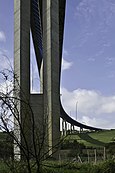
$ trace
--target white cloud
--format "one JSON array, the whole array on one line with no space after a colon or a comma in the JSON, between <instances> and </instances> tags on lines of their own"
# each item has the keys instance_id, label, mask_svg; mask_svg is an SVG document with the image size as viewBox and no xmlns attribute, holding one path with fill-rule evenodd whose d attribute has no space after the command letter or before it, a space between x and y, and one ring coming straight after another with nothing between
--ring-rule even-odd
<instances>
[{"instance_id":1,"label":"white cloud","mask_svg":"<svg viewBox=\"0 0 115 173\"><path fill-rule=\"evenodd\" d=\"M62 71L69 69L70 69L73 64L73 63L66 60L62 58Z\"/></svg>"},{"instance_id":2,"label":"white cloud","mask_svg":"<svg viewBox=\"0 0 115 173\"><path fill-rule=\"evenodd\" d=\"M9 58L5 55L4 51L1 51L0 49L0 62L3 62L1 63L0 64L0 71L6 69L12 70L11 69L13 65L13 59Z\"/></svg>"},{"instance_id":3,"label":"white cloud","mask_svg":"<svg viewBox=\"0 0 115 173\"><path fill-rule=\"evenodd\" d=\"M67 56L68 55L68 51L64 49L63 51L63 55Z\"/></svg>"},{"instance_id":4,"label":"white cloud","mask_svg":"<svg viewBox=\"0 0 115 173\"><path fill-rule=\"evenodd\" d=\"M0 79L1 84L0 82L0 93L6 94L7 92L11 92L13 89L13 83L9 81L2 81L2 83ZM3 76L2 75L2 77L3 77Z\"/></svg>"},{"instance_id":5,"label":"white cloud","mask_svg":"<svg viewBox=\"0 0 115 173\"><path fill-rule=\"evenodd\" d=\"M63 88L61 89L62 97L62 102L67 113L70 114L70 110L71 112L71 116L75 118L76 112L76 102L77 104L78 119L80 122L84 122L88 125L91 125L106 128L110 128L112 122L112 125L115 120L115 95L113 96L106 96L102 95L99 91L82 89L78 89L73 91L68 91L67 89ZM115 123L114 124L115 126Z\"/></svg>"},{"instance_id":6,"label":"white cloud","mask_svg":"<svg viewBox=\"0 0 115 173\"><path fill-rule=\"evenodd\" d=\"M107 57L105 61L105 66L108 67L112 66L115 62L115 57Z\"/></svg>"},{"instance_id":7,"label":"white cloud","mask_svg":"<svg viewBox=\"0 0 115 173\"><path fill-rule=\"evenodd\" d=\"M105 118L107 117L103 118L104 117L91 117L91 118L87 116L83 116L80 120L80 122L82 122L84 124L89 125L94 127L98 127L106 129L109 128L107 129L111 129L115 127L115 122L111 120L107 121L109 120Z\"/></svg>"},{"instance_id":8,"label":"white cloud","mask_svg":"<svg viewBox=\"0 0 115 173\"><path fill-rule=\"evenodd\" d=\"M97 126L95 125L99 126L100 125L96 122L98 122L94 116L94 118L86 117L88 116L84 116L81 118L81 122L84 124L87 124L93 126Z\"/></svg>"},{"instance_id":9,"label":"white cloud","mask_svg":"<svg viewBox=\"0 0 115 173\"><path fill-rule=\"evenodd\" d=\"M0 42L5 42L6 41L6 37L4 32L2 31L0 31Z\"/></svg>"}]
</instances>

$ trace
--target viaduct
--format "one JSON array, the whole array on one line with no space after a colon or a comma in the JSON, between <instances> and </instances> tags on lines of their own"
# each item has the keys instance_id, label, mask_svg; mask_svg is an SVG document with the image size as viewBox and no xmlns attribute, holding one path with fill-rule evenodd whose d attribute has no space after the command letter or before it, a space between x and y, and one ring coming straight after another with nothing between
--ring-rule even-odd
<instances>
[{"instance_id":1,"label":"viaduct","mask_svg":"<svg viewBox=\"0 0 115 173\"><path fill-rule=\"evenodd\" d=\"M45 120L45 125L47 133L47 138L46 142L48 147L49 155L51 155L55 150L56 146L59 142L60 138L60 117L65 121L73 125L83 128L93 130L100 130L100 129L93 127L85 125L72 119L64 110L60 100L60 84L61 68L62 52L63 46L64 24L65 14L66 0L14 0L14 62L14 73L17 75L19 84L21 89L21 97L23 97L22 94L28 100L32 108L34 114L34 118L36 126L42 131L44 127L43 125ZM30 32L32 33L32 37L33 41L36 58L37 65L39 73L40 81L40 94L34 94L30 93L30 40ZM28 115L25 116L24 111L24 107L23 102L19 101L18 109L20 116L21 122L25 130L29 142L30 140L30 132L29 132L31 124ZM23 141L18 127L15 127L16 133L18 139ZM15 147L15 154L19 155L19 148ZM15 81L15 88L17 85Z\"/></svg>"}]
</instances>

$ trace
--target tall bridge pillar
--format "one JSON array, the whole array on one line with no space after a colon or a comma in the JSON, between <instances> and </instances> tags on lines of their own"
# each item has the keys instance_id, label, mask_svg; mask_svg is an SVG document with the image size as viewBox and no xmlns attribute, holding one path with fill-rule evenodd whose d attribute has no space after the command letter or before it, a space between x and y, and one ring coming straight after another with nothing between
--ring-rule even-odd
<instances>
[{"instance_id":1,"label":"tall bridge pillar","mask_svg":"<svg viewBox=\"0 0 115 173\"><path fill-rule=\"evenodd\" d=\"M43 75L44 103L44 115L48 122L47 130L48 138L47 140L49 149L48 148L50 156L56 150L57 150L59 146L60 134L60 101L59 103L60 95L60 89L59 82L60 78L59 73L60 75L59 68L60 63L59 60L59 0L42 0L43 2L43 64L44 62L43 71L44 69Z\"/></svg>"},{"instance_id":2,"label":"tall bridge pillar","mask_svg":"<svg viewBox=\"0 0 115 173\"><path fill-rule=\"evenodd\" d=\"M14 72L16 76L15 77L15 86L14 86L16 90L15 95L16 98L19 98L24 100L29 101L30 93L30 0L14 0ZM21 126L23 127L23 131L26 133L26 137L29 142L30 134L29 134L30 129L29 124L30 126L30 118L31 117L27 116L26 107L22 102L18 100L17 106L19 114L19 118L17 119L21 120ZM16 119L16 116L14 126L15 130L15 134L17 138L19 143L23 141L23 140L21 137L21 133L19 123ZM20 147L15 144L14 150L16 158L17 159L21 158L20 157ZM26 119L26 121L23 120ZM20 92L20 97L19 95ZM17 81L18 79L18 83Z\"/></svg>"}]
</instances>

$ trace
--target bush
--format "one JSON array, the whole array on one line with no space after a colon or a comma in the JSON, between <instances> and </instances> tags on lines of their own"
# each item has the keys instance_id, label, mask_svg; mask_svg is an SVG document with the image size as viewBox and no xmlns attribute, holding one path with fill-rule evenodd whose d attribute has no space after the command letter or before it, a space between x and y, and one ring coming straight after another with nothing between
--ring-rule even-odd
<instances>
[{"instance_id":1,"label":"bush","mask_svg":"<svg viewBox=\"0 0 115 173\"><path fill-rule=\"evenodd\" d=\"M50 163L52 162L47 163L47 166L45 166L46 164L44 166L42 165L40 173L115 173L115 164L114 160L108 160L110 161L106 161L101 163L95 164L97 165L91 164L86 164L88 163L83 164L77 163L73 163L69 162L69 163L66 162L60 165L59 162L55 161L55 163ZM18 173L27 173L27 170L25 165L23 164L22 163L19 167L19 164L14 163L15 165L15 169L16 167L15 172ZM13 172L9 170L9 169L4 162L1 162L0 165L0 173L11 173ZM34 169L32 173L36 173L36 168L35 170Z\"/></svg>"},{"instance_id":2,"label":"bush","mask_svg":"<svg viewBox=\"0 0 115 173\"><path fill-rule=\"evenodd\" d=\"M103 173L115 173L115 164L114 160L110 160L105 162L102 164L102 167Z\"/></svg>"}]
</instances>

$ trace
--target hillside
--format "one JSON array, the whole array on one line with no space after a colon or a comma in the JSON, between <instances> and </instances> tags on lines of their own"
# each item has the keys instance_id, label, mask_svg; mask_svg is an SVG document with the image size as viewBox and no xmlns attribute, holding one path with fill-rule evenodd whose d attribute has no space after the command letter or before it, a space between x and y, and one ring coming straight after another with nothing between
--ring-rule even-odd
<instances>
[{"instance_id":1,"label":"hillside","mask_svg":"<svg viewBox=\"0 0 115 173\"><path fill-rule=\"evenodd\" d=\"M115 141L115 129L111 130L106 130L95 132L85 132L85 131L81 133L73 134L71 134L67 136L67 140L76 140L81 143L83 143L87 146L104 146L108 143Z\"/></svg>"}]
</instances>

